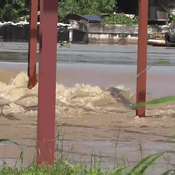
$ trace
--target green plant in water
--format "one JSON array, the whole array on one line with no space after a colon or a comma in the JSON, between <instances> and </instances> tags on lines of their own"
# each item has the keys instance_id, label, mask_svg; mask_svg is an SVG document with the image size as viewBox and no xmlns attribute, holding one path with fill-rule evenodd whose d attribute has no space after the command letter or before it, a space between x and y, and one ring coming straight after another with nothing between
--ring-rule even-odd
<instances>
[{"instance_id":1,"label":"green plant in water","mask_svg":"<svg viewBox=\"0 0 175 175\"><path fill-rule=\"evenodd\" d=\"M138 104L132 106L133 109L140 107L142 107L150 105L150 106L154 105L161 104L169 102L175 102L175 96L168 96L164 97L152 100L153 101Z\"/></svg>"},{"instance_id":2,"label":"green plant in water","mask_svg":"<svg viewBox=\"0 0 175 175\"><path fill-rule=\"evenodd\" d=\"M36 164L32 164L27 168L21 168L13 167L15 168L10 167L7 163L3 162L5 163L0 167L0 174L3 175L52 175L58 175L56 174L65 175L106 175L104 174L113 175L120 175L124 174L129 175L144 175L147 169L150 168L155 165L156 160L162 156L166 154L175 154L175 152L173 151L164 151L166 152L157 153L149 155L144 158L136 165L129 171L123 174L123 170L126 170L126 167L119 167L114 170L114 171L106 173L102 172L101 168L97 165L92 169L87 165L86 164L78 165L71 165L66 159L65 161L63 156L62 156L58 159L55 165L49 169L44 169L44 170ZM174 170L168 170L167 172L171 171L175 172Z\"/></svg>"},{"instance_id":3,"label":"green plant in water","mask_svg":"<svg viewBox=\"0 0 175 175\"><path fill-rule=\"evenodd\" d=\"M62 44L61 42L60 47L61 48L70 48L70 45L68 44Z\"/></svg>"},{"instance_id":4,"label":"green plant in water","mask_svg":"<svg viewBox=\"0 0 175 175\"><path fill-rule=\"evenodd\" d=\"M23 163L23 149L18 143L8 139L0 139L0 143L6 142L4 143L8 142L12 143L16 145L21 149L20 156L21 157L19 157L22 163Z\"/></svg>"},{"instance_id":5,"label":"green plant in water","mask_svg":"<svg viewBox=\"0 0 175 175\"><path fill-rule=\"evenodd\" d=\"M175 152L173 151L164 151L166 152L157 153L150 155L147 156L140 161L128 174L129 175L143 175L148 168L152 167L155 163L155 162L159 157L163 156L163 155L168 153L175 154Z\"/></svg>"}]
</instances>

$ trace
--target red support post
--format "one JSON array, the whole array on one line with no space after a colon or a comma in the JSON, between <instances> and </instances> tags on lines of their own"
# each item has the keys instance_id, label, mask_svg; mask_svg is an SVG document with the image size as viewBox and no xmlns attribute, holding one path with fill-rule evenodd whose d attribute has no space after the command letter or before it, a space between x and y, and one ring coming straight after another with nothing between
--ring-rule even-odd
<instances>
[{"instance_id":1,"label":"red support post","mask_svg":"<svg viewBox=\"0 0 175 175\"><path fill-rule=\"evenodd\" d=\"M38 10L38 0L30 0L30 36L29 43L28 60L28 75L29 79L28 88L31 89L35 86L37 82L36 73L36 69L37 51L37 28Z\"/></svg>"},{"instance_id":2,"label":"red support post","mask_svg":"<svg viewBox=\"0 0 175 175\"><path fill-rule=\"evenodd\" d=\"M136 102L138 104L146 101L146 77L147 59L147 35L148 17L148 0L139 0L139 26L138 45L138 51L137 70L137 75L140 75L138 78L137 79L137 85ZM140 117L145 117L145 107L139 107L136 111L136 115ZM141 76L140 73L141 73L142 73Z\"/></svg>"},{"instance_id":3,"label":"red support post","mask_svg":"<svg viewBox=\"0 0 175 175\"><path fill-rule=\"evenodd\" d=\"M46 162L52 165L54 164L55 146L55 114L56 92L56 69L57 47L57 30L58 14L57 10L58 6L58 0L54 0L50 1L46 0L40 0L40 46L39 69L39 81L38 108L38 112L37 135L37 158L38 164L46 163Z\"/></svg>"}]
</instances>

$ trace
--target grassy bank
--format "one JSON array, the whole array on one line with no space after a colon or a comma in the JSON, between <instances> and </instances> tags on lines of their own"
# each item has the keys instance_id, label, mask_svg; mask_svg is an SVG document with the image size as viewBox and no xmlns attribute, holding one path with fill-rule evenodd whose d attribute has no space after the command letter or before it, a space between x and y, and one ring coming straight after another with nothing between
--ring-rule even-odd
<instances>
[{"instance_id":1,"label":"grassy bank","mask_svg":"<svg viewBox=\"0 0 175 175\"><path fill-rule=\"evenodd\" d=\"M29 167L25 168L23 167L19 168L15 167L10 167L7 163L3 162L5 163L0 167L0 175L144 175L147 169L148 169L154 166L157 159L165 154L175 154L175 152L173 151L167 151L165 152L157 153L147 156L140 161L136 166L132 168L126 167L118 167L113 170L114 171L108 172L103 172L100 167L100 161L98 162L94 162L90 165L84 164L86 163L81 162L74 164L70 164L67 158L66 158L62 155L58 158L56 164L52 167L47 164L39 165L32 163ZM162 173L162 175L167 174L175 174L175 169L170 169L172 170L166 170L168 171ZM129 168L130 170L127 169Z\"/></svg>"}]
</instances>

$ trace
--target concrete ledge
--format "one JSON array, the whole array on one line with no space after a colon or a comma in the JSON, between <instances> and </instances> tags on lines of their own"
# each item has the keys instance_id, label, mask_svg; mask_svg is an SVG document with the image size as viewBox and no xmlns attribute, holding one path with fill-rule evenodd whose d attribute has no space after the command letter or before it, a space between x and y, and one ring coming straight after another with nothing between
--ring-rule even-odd
<instances>
[{"instance_id":1,"label":"concrete ledge","mask_svg":"<svg viewBox=\"0 0 175 175\"><path fill-rule=\"evenodd\" d=\"M110 25L96 24L90 23L88 26L88 33L92 33L90 34L97 33L107 33L124 34L138 34L138 25L116 25L112 26ZM148 34L152 34L150 33L155 32L166 33L168 31L168 27L170 26L165 25L161 26L157 25L149 25L148 28Z\"/></svg>"},{"instance_id":2,"label":"concrete ledge","mask_svg":"<svg viewBox=\"0 0 175 175\"><path fill-rule=\"evenodd\" d=\"M108 44L119 44L119 41L122 39L126 41L126 44L137 44L138 42L138 37L133 37L130 35L129 34L126 38L120 37L120 35L118 34L88 34L89 42L90 43Z\"/></svg>"},{"instance_id":3,"label":"concrete ledge","mask_svg":"<svg viewBox=\"0 0 175 175\"><path fill-rule=\"evenodd\" d=\"M96 37L90 38L89 44L90 43L106 44L123 44L121 43L125 44L138 44L138 37L133 37L129 35L126 38L122 38L117 35L118 36L112 37L114 38L110 37L103 38L99 38L101 37L94 39ZM161 40L149 39L148 41L148 45L157 46L166 46L165 40ZM122 42L124 41L120 42L121 40L125 40L125 42L124 43Z\"/></svg>"},{"instance_id":4,"label":"concrete ledge","mask_svg":"<svg viewBox=\"0 0 175 175\"><path fill-rule=\"evenodd\" d=\"M113 26L109 25L97 24L89 23L88 26L88 42L91 43L98 43L113 44L117 44L118 42L121 38L125 38L127 43L130 44L137 44L138 26L139 25L117 25ZM29 42L29 22L24 22L16 23L10 22L6 22L4 23L0 23L0 36L2 36L3 41L21 41ZM57 23L58 29L58 42L66 41L69 42L69 30L68 28L72 26L69 24ZM149 25L148 28L148 34L152 35L154 32L158 32L162 34L166 33L168 30L168 26ZM84 41L86 31L85 33L83 33L79 31L74 31L73 34L73 42L76 41ZM39 42L39 28L40 24L38 21L38 29L37 38Z\"/></svg>"}]
</instances>

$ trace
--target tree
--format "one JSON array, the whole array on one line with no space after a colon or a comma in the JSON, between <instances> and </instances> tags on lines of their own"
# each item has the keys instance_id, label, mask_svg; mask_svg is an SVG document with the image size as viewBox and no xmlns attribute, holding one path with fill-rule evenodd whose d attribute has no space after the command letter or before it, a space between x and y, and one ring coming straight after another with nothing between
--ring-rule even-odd
<instances>
[{"instance_id":1,"label":"tree","mask_svg":"<svg viewBox=\"0 0 175 175\"><path fill-rule=\"evenodd\" d=\"M18 22L21 15L25 15L29 13L29 4L30 6L29 0L6 0L5 2L1 4L0 9L0 19L3 21L9 21Z\"/></svg>"},{"instance_id":2,"label":"tree","mask_svg":"<svg viewBox=\"0 0 175 175\"><path fill-rule=\"evenodd\" d=\"M116 11L116 0L60 0L58 9L59 15L59 22L63 22L66 16L69 14L74 13L72 14L85 15L96 14L102 17L102 14L107 13L111 13L115 11ZM30 9L30 0L1 0L0 7L0 20L3 21L9 21L18 22L20 21L19 17L29 15Z\"/></svg>"},{"instance_id":3,"label":"tree","mask_svg":"<svg viewBox=\"0 0 175 175\"><path fill-rule=\"evenodd\" d=\"M89 15L96 14L101 16L104 13L111 13L115 11L116 9L116 0L61 0L61 2L58 10L59 14L59 21L62 22L64 21L65 17L69 14L85 15Z\"/></svg>"}]
</instances>

